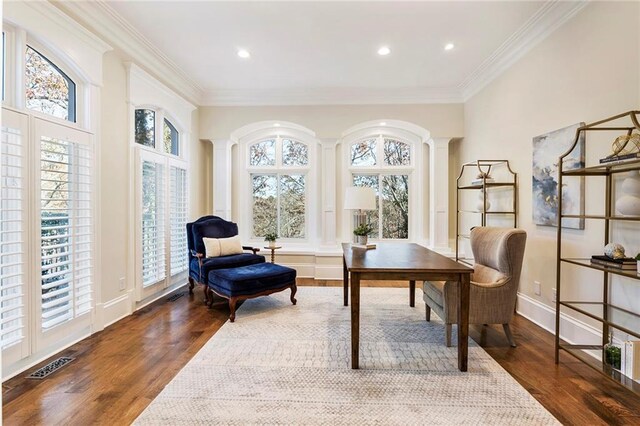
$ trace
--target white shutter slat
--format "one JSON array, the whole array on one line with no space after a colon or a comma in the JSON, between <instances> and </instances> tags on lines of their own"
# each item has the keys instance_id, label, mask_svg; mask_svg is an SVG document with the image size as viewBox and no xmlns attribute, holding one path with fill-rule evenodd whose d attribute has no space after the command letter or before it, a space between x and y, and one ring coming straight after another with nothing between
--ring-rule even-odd
<instances>
[{"instance_id":1,"label":"white shutter slat","mask_svg":"<svg viewBox=\"0 0 640 426\"><path fill-rule=\"evenodd\" d=\"M78 143L42 137L40 149L41 163L40 181L41 229L41 304L42 330L49 329L89 311L92 307L90 295L92 291L92 245L93 213L91 200L93 181L90 170L86 166L91 163L92 151L89 146ZM89 293L89 304L85 301Z\"/></svg>"},{"instance_id":2,"label":"white shutter slat","mask_svg":"<svg viewBox=\"0 0 640 426\"><path fill-rule=\"evenodd\" d=\"M143 287L147 287L165 279L165 240L164 229L162 225L165 219L165 212L164 205L166 197L164 187L164 165L153 161L143 160L142 165L142 224L142 277Z\"/></svg>"},{"instance_id":3,"label":"white shutter slat","mask_svg":"<svg viewBox=\"0 0 640 426\"><path fill-rule=\"evenodd\" d=\"M176 275L186 270L188 265L186 234L187 210L186 196L187 192L186 169L175 166L171 166L171 170L170 197L171 197L170 212L170 248L171 276Z\"/></svg>"},{"instance_id":4,"label":"white shutter slat","mask_svg":"<svg viewBox=\"0 0 640 426\"><path fill-rule=\"evenodd\" d=\"M26 207L24 193L25 178L23 136L19 130L3 126L0 146L2 151L0 188L2 192L2 201L0 208L0 251L4 260L0 271L0 314L2 321L0 328L0 344L3 350L24 340L24 329L26 325L24 316L25 292L26 279L24 267L24 245L22 236L25 229L24 217ZM9 263L4 261L10 256L17 261ZM19 216L11 215L17 212Z\"/></svg>"}]
</instances>

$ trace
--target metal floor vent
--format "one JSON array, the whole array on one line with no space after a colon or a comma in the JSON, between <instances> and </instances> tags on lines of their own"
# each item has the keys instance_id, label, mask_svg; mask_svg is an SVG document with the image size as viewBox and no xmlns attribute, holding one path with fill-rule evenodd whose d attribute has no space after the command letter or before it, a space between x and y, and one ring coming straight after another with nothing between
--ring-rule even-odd
<instances>
[{"instance_id":1,"label":"metal floor vent","mask_svg":"<svg viewBox=\"0 0 640 426\"><path fill-rule=\"evenodd\" d=\"M53 361L39 369L27 376L27 378L36 379L42 379L57 371L58 370L75 359L75 358L66 357L62 357Z\"/></svg>"},{"instance_id":2,"label":"metal floor vent","mask_svg":"<svg viewBox=\"0 0 640 426\"><path fill-rule=\"evenodd\" d=\"M169 302L173 302L184 296L187 293L185 292L180 292L171 296L167 299Z\"/></svg>"}]
</instances>

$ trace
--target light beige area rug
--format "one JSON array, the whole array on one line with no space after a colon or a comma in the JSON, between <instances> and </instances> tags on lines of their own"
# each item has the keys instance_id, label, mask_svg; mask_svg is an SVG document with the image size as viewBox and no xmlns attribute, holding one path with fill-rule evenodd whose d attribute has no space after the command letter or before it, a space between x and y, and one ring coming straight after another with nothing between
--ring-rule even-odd
<instances>
[{"instance_id":1,"label":"light beige area rug","mask_svg":"<svg viewBox=\"0 0 640 426\"><path fill-rule=\"evenodd\" d=\"M408 289L366 288L361 289L361 370L350 369L350 308L342 306L342 289L327 287L299 287L297 296L298 304L294 307L289 301L289 291L247 301L239 309L235 323L226 323L167 386L134 423L139 425L246 424L353 425L367 424L428 425L478 424L495 425L544 425L557 423L553 416L548 412L483 350L470 340L468 373L457 371L457 347L444 347L444 326L436 317L430 324L424 320L424 305L418 291L416 308L408 307Z\"/></svg>"}]
</instances>

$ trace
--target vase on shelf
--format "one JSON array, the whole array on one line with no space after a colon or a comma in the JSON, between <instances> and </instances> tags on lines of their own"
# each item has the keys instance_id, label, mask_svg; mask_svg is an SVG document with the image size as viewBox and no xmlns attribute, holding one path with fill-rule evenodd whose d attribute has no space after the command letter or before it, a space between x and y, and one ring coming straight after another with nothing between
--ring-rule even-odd
<instances>
[{"instance_id":1,"label":"vase on shelf","mask_svg":"<svg viewBox=\"0 0 640 426\"><path fill-rule=\"evenodd\" d=\"M640 176L639 172L635 171L629 173L629 175L622 183L621 189L622 195L616 200L615 207L618 213L624 216L640 216Z\"/></svg>"},{"instance_id":2,"label":"vase on shelf","mask_svg":"<svg viewBox=\"0 0 640 426\"><path fill-rule=\"evenodd\" d=\"M483 210L485 207L484 195L483 191L480 191L479 194L477 206L477 210L481 212L485 210ZM486 204L486 211L490 211L491 204L487 196Z\"/></svg>"}]
</instances>

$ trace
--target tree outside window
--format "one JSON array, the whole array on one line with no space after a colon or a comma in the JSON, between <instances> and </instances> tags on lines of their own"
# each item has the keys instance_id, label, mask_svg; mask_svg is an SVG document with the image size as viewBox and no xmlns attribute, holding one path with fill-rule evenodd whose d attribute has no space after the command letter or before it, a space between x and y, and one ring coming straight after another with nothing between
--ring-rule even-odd
<instances>
[{"instance_id":1,"label":"tree outside window","mask_svg":"<svg viewBox=\"0 0 640 426\"><path fill-rule=\"evenodd\" d=\"M350 150L350 161L354 186L372 187L377 194L376 211L369 212L369 219L374 228L371 238L396 239L409 239L409 175L411 171L411 150L409 144L395 139L379 137L366 139L352 144ZM378 164L376 159L380 157L380 149L382 152L383 164Z\"/></svg>"},{"instance_id":2,"label":"tree outside window","mask_svg":"<svg viewBox=\"0 0 640 426\"><path fill-rule=\"evenodd\" d=\"M63 119L75 122L76 118L75 110L76 98L76 85L66 74L44 56L31 47L27 45L25 59L25 75L26 107L31 110L37 111Z\"/></svg>"},{"instance_id":3,"label":"tree outside window","mask_svg":"<svg viewBox=\"0 0 640 426\"><path fill-rule=\"evenodd\" d=\"M254 170L250 175L252 194L252 210L253 224L252 235L258 239L266 234L275 232L280 238L301 239L306 238L306 171L309 165L308 145L291 139L269 138L253 144L249 147L249 166L255 166Z\"/></svg>"}]
</instances>

